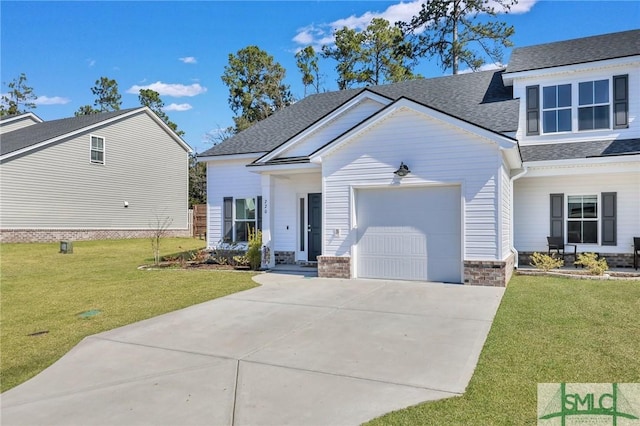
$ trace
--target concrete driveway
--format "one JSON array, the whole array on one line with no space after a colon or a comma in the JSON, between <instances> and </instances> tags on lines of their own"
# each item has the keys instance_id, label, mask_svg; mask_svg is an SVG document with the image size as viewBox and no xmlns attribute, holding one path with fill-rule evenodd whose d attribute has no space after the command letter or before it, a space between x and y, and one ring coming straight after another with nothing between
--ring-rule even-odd
<instances>
[{"instance_id":1,"label":"concrete driveway","mask_svg":"<svg viewBox=\"0 0 640 426\"><path fill-rule=\"evenodd\" d=\"M398 282L371 280L333 280L272 273L255 277L263 286L86 338L59 361L28 382L2 394L2 425L287 425L355 425L389 412L425 401L450 397L463 393L471 377L504 289L430 283Z\"/></svg>"}]
</instances>

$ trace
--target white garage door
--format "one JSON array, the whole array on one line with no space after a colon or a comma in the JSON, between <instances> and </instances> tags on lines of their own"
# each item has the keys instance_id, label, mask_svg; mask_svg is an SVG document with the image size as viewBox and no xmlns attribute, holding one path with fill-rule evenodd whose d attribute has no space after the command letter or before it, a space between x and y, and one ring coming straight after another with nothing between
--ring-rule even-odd
<instances>
[{"instance_id":1,"label":"white garage door","mask_svg":"<svg viewBox=\"0 0 640 426\"><path fill-rule=\"evenodd\" d=\"M437 187L369 189L358 189L356 195L357 245L357 277L371 278L435 281L461 283L461 206L459 186L439 186Z\"/></svg>"}]
</instances>

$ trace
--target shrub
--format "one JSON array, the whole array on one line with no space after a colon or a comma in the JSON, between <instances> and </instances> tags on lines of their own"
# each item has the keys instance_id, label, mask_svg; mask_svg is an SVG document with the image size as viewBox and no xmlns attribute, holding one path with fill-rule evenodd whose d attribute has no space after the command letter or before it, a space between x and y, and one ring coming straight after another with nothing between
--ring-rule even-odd
<instances>
[{"instance_id":1,"label":"shrub","mask_svg":"<svg viewBox=\"0 0 640 426\"><path fill-rule=\"evenodd\" d=\"M595 275L603 275L609 268L605 258L598 258L597 254L593 253L580 253L577 258L576 264L580 265L588 269L590 274Z\"/></svg>"},{"instance_id":2,"label":"shrub","mask_svg":"<svg viewBox=\"0 0 640 426\"><path fill-rule=\"evenodd\" d=\"M531 266L544 271L548 271L554 269L561 268L564 264L564 260L550 256L542 253L534 252L531 256Z\"/></svg>"},{"instance_id":3,"label":"shrub","mask_svg":"<svg viewBox=\"0 0 640 426\"><path fill-rule=\"evenodd\" d=\"M233 257L233 266L236 267L244 267L249 266L249 261L246 255L238 255Z\"/></svg>"},{"instance_id":4,"label":"shrub","mask_svg":"<svg viewBox=\"0 0 640 426\"><path fill-rule=\"evenodd\" d=\"M262 234L260 230L249 233L249 237L248 248L246 255L250 266L252 270L256 270L260 269L261 264L262 260L262 255L261 251L262 247Z\"/></svg>"}]
</instances>

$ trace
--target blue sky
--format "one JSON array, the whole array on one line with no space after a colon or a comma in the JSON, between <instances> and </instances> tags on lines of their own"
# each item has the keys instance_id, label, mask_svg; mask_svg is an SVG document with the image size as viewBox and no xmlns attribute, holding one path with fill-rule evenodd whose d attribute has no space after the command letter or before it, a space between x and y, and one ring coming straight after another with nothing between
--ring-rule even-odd
<instances>
[{"instance_id":1,"label":"blue sky","mask_svg":"<svg viewBox=\"0 0 640 426\"><path fill-rule=\"evenodd\" d=\"M304 91L294 57L296 50L308 44L330 43L332 30L344 26L362 28L374 17L382 17L391 21L408 20L419 7L419 1L396 1L214 1L182 2L160 1L42 2L1 0L0 5L0 78L3 84L1 91L6 92L5 84L24 72L39 98L35 113L46 121L71 116L81 105L92 104L94 99L90 89L99 77L106 76L118 82L124 108L138 106L137 92L140 87L150 87L161 94L171 120L186 132L184 139L199 153L210 147L204 135L233 124L233 114L228 105L228 91L220 79L229 54L249 45L256 45L270 54L288 70L286 80L296 98L303 98ZM516 47L640 28L640 1L552 1L520 0L511 13L500 17L517 30L512 41ZM324 90L335 90L334 63L323 59L319 66L325 75ZM424 59L416 71L427 77L443 75L436 62ZM510 49L505 52L504 62L508 63Z\"/></svg>"}]
</instances>

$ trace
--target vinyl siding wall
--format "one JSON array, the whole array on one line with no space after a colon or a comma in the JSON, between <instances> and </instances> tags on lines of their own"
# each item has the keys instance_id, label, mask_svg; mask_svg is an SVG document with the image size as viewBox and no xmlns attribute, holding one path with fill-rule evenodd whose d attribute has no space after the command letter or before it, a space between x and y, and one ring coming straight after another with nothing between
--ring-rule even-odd
<instances>
[{"instance_id":1,"label":"vinyl siding wall","mask_svg":"<svg viewBox=\"0 0 640 426\"><path fill-rule=\"evenodd\" d=\"M370 99L366 99L353 106L349 110L328 122L311 134L307 136L304 140L297 143L281 154L279 157L288 157L305 156L309 155L349 129L375 113L385 106L380 103Z\"/></svg>"},{"instance_id":2,"label":"vinyl siding wall","mask_svg":"<svg viewBox=\"0 0 640 426\"><path fill-rule=\"evenodd\" d=\"M256 197L261 194L262 190L261 185L261 177L258 173L253 173L245 166L255 160L255 158L250 159L213 161L207 163L207 200L208 206L207 233L208 247L215 247L222 240L223 226L223 197L244 198L249 198Z\"/></svg>"},{"instance_id":3,"label":"vinyl siding wall","mask_svg":"<svg viewBox=\"0 0 640 426\"><path fill-rule=\"evenodd\" d=\"M163 218L168 216L174 219L169 229L188 229L188 153L151 118L145 112L135 115L76 136L72 138L6 161L0 166L1 182L1 228L6 229L151 229L156 213ZM90 134L105 138L105 165L90 164ZM123 208L126 200L129 204L129 208Z\"/></svg>"},{"instance_id":4,"label":"vinyl siding wall","mask_svg":"<svg viewBox=\"0 0 640 426\"><path fill-rule=\"evenodd\" d=\"M375 125L323 159L324 227L324 241L323 254L330 256L352 255L351 248L356 242L356 236L351 221L351 186L378 186L441 184L462 184L463 200L463 242L465 260L497 260L499 252L499 232L497 215L503 210L498 208L498 182L502 160L497 146L491 142L461 130L454 126L407 109L403 108ZM393 174L403 160L412 172L398 183Z\"/></svg>"},{"instance_id":5,"label":"vinyl siding wall","mask_svg":"<svg viewBox=\"0 0 640 426\"><path fill-rule=\"evenodd\" d=\"M617 246L607 246L588 244L579 244L578 252L591 251L603 253L632 253L632 238L640 236L640 171L628 173L616 173L609 169L599 173L597 168L591 168L587 173L568 176L540 177L522 177L514 182L514 222L515 248L519 251L531 252L536 251L547 252L546 239L550 231L550 193L564 193L565 235L566 239L566 225L567 195L598 195L599 218L601 215L601 200L600 196L602 192L617 192ZM597 229L600 235L601 222Z\"/></svg>"}]
</instances>

